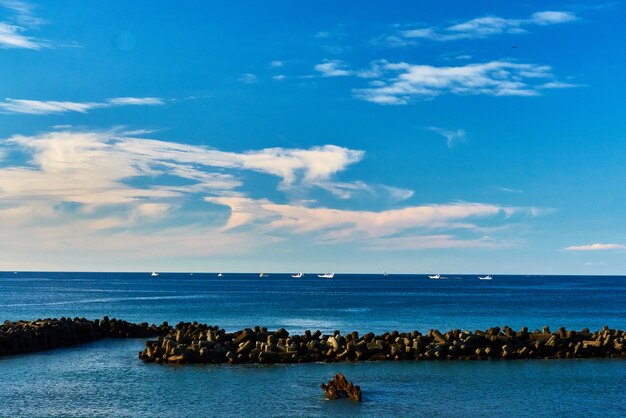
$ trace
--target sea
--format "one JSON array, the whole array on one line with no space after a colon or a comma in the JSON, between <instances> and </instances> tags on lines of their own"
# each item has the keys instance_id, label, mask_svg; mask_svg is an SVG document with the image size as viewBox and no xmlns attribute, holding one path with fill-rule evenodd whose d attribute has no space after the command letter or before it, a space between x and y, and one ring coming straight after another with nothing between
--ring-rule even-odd
<instances>
[{"instance_id":1,"label":"sea","mask_svg":"<svg viewBox=\"0 0 626 418\"><path fill-rule=\"evenodd\" d=\"M87 344L26 355L0 357L0 417L246 417L351 416L386 417L571 417L575 416L626 417L626 360L615 359L442 361L418 361L275 365L190 365L182 366L146 364L137 359L146 342L141 339L103 340ZM492 280L478 280L477 275L443 274L439 280L429 279L427 275L337 274L331 279L319 278L316 273L293 279L290 274L271 273L262 279L259 274L217 273L126 273L0 272L0 320L29 320L64 317L113 318L150 323L194 321L220 326L228 331L259 325L274 329L282 327L293 333L319 329L324 333L410 331L465 329L473 330L506 325L516 329L526 326L531 330L542 327L595 330L605 326L626 330L626 276L529 276L495 275ZM363 389L363 402L325 400L319 384L331 379L338 371Z\"/></svg>"}]
</instances>

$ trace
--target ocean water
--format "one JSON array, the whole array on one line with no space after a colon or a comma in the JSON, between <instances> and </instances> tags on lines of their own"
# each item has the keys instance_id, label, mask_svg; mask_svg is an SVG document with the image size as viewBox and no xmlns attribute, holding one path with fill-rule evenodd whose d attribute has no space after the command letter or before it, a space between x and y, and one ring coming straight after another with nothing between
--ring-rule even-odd
<instances>
[{"instance_id":1,"label":"ocean water","mask_svg":"<svg viewBox=\"0 0 626 418\"><path fill-rule=\"evenodd\" d=\"M626 361L605 359L585 360L393 362L258 366L246 365L167 366L141 363L136 354L144 347L144 340L105 340L85 345L22 356L0 358L0 416L160 416L167 417L202 416L521 416L626 416ZM62 316L96 318L106 315L136 322L200 321L232 330L258 325L298 332L306 330L376 332L439 329L483 329L491 326L588 328L595 329L605 325L626 330L626 277L556 276L495 276L492 281L478 281L476 276L446 275L440 280L429 280L423 275L336 275L334 279L321 279L312 274L296 280L287 275L271 274L266 278L243 274L161 274L155 278L146 273L66 273L4 272L0 274L0 320L32 319ZM347 401L324 401L319 385L340 371L363 388L364 403L359 404Z\"/></svg>"}]
</instances>

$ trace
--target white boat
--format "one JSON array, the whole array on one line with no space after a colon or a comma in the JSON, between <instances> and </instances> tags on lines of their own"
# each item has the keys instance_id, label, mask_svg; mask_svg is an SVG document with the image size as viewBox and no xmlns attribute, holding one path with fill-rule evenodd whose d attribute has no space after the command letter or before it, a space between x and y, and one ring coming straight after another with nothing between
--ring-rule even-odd
<instances>
[{"instance_id":1,"label":"white boat","mask_svg":"<svg viewBox=\"0 0 626 418\"><path fill-rule=\"evenodd\" d=\"M293 274L292 273L291 277L296 278L302 278L304 275L304 273L300 272L301 273Z\"/></svg>"},{"instance_id":2,"label":"white boat","mask_svg":"<svg viewBox=\"0 0 626 418\"><path fill-rule=\"evenodd\" d=\"M318 277L323 278L334 278L335 273L327 273L323 274L318 274Z\"/></svg>"},{"instance_id":3,"label":"white boat","mask_svg":"<svg viewBox=\"0 0 626 418\"><path fill-rule=\"evenodd\" d=\"M441 277L441 275L440 274L437 274L433 275L429 275L428 278L431 279L440 279Z\"/></svg>"},{"instance_id":4,"label":"white boat","mask_svg":"<svg viewBox=\"0 0 626 418\"><path fill-rule=\"evenodd\" d=\"M153 271L151 274L152 277L157 277L159 274L158 273Z\"/></svg>"},{"instance_id":5,"label":"white boat","mask_svg":"<svg viewBox=\"0 0 626 418\"><path fill-rule=\"evenodd\" d=\"M261 272L259 275L260 278L268 277L268 274Z\"/></svg>"},{"instance_id":6,"label":"white boat","mask_svg":"<svg viewBox=\"0 0 626 418\"><path fill-rule=\"evenodd\" d=\"M492 280L493 276L492 278L492 275L486 275L488 276L480 277L479 275L479 280Z\"/></svg>"},{"instance_id":7,"label":"white boat","mask_svg":"<svg viewBox=\"0 0 626 418\"><path fill-rule=\"evenodd\" d=\"M218 272L217 277L223 277L223 273L219 273Z\"/></svg>"}]
</instances>

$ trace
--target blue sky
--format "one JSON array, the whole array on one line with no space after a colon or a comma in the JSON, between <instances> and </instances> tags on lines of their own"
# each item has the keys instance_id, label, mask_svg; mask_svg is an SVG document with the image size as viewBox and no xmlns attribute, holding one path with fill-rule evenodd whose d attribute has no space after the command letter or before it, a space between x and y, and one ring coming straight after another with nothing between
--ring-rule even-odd
<instances>
[{"instance_id":1,"label":"blue sky","mask_svg":"<svg viewBox=\"0 0 626 418\"><path fill-rule=\"evenodd\" d=\"M618 274L626 270L625 192L626 72L624 6L623 2L551 1L514 3L494 1L382 2L184 2L31 2L0 0L0 269L230 271L443 272Z\"/></svg>"}]
</instances>

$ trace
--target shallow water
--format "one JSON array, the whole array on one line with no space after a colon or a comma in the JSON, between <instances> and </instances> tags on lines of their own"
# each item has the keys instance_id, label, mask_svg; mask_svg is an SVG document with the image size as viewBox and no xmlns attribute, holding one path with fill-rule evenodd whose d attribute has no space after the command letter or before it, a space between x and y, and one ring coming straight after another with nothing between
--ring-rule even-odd
<instances>
[{"instance_id":1,"label":"shallow water","mask_svg":"<svg viewBox=\"0 0 626 418\"><path fill-rule=\"evenodd\" d=\"M624 416L626 409L626 361L620 360L584 360L393 362L344 364L179 366L144 364L136 357L144 345L144 340L107 340L81 346L28 355L0 359L0 416L297 416L444 416ZM293 333L307 329L377 331L441 328L484 328L495 325L540 327L544 325L598 328L605 324L615 328L626 329L626 279L622 277L496 277L490 282L480 282L473 276L433 281L421 276L338 276L329 281L310 276L298 280L276 275L261 280L255 275L229 275L218 279L215 275L163 274L153 279L148 274L0 273L0 318L13 320L64 316L96 318L108 315L134 321L203 321L231 329L259 325L271 328L285 327ZM364 403L324 401L319 385L340 371L363 388Z\"/></svg>"}]
</instances>

